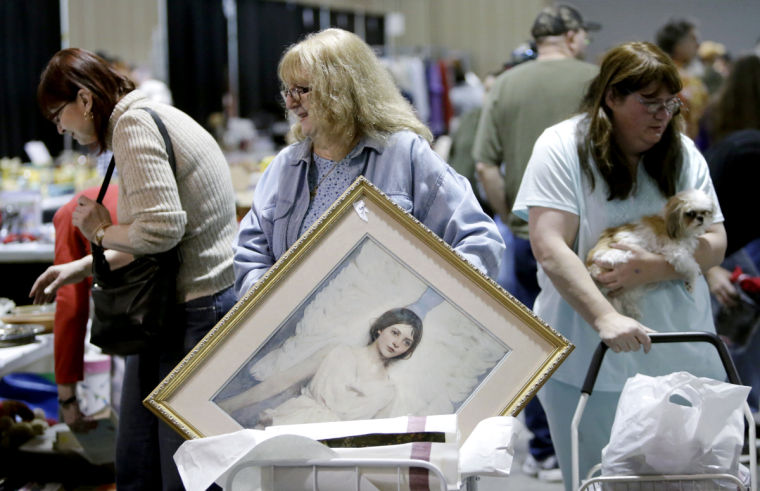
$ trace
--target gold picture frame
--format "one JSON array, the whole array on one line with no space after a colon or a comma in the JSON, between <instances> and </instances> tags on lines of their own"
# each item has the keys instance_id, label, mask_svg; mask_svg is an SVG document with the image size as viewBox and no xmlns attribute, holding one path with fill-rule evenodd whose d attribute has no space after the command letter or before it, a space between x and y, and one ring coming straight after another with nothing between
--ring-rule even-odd
<instances>
[{"instance_id":1,"label":"gold picture frame","mask_svg":"<svg viewBox=\"0 0 760 491\"><path fill-rule=\"evenodd\" d=\"M239 301L143 402L149 409L187 438L206 437L263 425L341 419L367 419L405 415L457 414L462 442L482 418L500 415L516 415L573 349L572 344L364 178L360 177ZM384 311L407 306L422 318L422 338L406 359L384 363L384 376L346 380L354 372L368 372L362 357L354 363L351 353L367 353L371 325ZM311 363L310 377L293 383L284 374ZM264 381L288 386L284 391L263 396ZM331 360L338 373L323 367Z\"/></svg>"}]
</instances>

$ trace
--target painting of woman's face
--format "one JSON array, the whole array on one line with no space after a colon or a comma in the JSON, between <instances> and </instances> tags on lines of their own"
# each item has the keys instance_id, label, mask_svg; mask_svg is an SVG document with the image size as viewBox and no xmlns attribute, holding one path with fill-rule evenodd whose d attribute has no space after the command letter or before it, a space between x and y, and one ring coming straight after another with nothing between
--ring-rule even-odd
<instances>
[{"instance_id":1,"label":"painting of woman's face","mask_svg":"<svg viewBox=\"0 0 760 491\"><path fill-rule=\"evenodd\" d=\"M394 324L383 329L378 333L378 337L375 339L374 344L383 358L389 359L401 356L407 352L413 344L413 328L406 324Z\"/></svg>"}]
</instances>

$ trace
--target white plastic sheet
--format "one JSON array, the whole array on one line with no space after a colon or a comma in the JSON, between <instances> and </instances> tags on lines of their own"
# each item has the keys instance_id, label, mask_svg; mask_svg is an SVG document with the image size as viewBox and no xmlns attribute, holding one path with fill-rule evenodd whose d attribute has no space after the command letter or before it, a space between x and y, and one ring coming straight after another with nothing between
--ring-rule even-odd
<instances>
[{"instance_id":1,"label":"white plastic sheet","mask_svg":"<svg viewBox=\"0 0 760 491\"><path fill-rule=\"evenodd\" d=\"M409 417L363 421L270 427L265 430L242 430L233 433L187 441L180 448L174 456L184 483L189 491L204 490L215 481L228 490L235 490L235 483L244 483L246 490L265 489L311 489L311 470L283 469L276 472L266 463L280 461L307 461L311 459L352 458L392 459L409 458L413 454L414 444L390 445L379 447L351 448L328 448L316 440L341 436L374 433L402 433L409 430ZM428 460L443 472L451 489L459 489L458 473L464 475L509 475L514 449L514 432L517 419L508 416L488 418L476 427L461 448L457 449L456 415L425 417L425 426L413 431L432 431L446 433L446 442L432 445ZM397 489L396 470L365 469L360 478L360 490ZM329 469L319 472L320 489L355 489L356 479L352 472L341 469ZM403 489L407 488L408 482L404 476L401 483ZM274 480L281 485L287 481L286 487L274 486ZM431 489L437 487L431 482Z\"/></svg>"}]
</instances>

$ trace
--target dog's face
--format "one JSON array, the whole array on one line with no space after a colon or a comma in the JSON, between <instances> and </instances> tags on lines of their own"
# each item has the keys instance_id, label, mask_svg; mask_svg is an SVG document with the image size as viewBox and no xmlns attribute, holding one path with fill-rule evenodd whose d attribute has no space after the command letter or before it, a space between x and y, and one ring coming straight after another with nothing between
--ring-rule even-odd
<instances>
[{"instance_id":1,"label":"dog's face","mask_svg":"<svg viewBox=\"0 0 760 491\"><path fill-rule=\"evenodd\" d=\"M715 211L715 204L710 196L700 190L694 189L678 193L668 200L664 210L668 235L674 239L697 236L701 234L712 224Z\"/></svg>"}]
</instances>

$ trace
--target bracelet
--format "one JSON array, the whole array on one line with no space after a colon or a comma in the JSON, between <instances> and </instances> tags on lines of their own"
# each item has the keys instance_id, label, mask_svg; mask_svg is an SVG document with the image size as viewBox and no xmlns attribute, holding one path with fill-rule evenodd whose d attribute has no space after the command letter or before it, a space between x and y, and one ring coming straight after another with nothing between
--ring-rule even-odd
<instances>
[{"instance_id":1,"label":"bracelet","mask_svg":"<svg viewBox=\"0 0 760 491\"><path fill-rule=\"evenodd\" d=\"M73 403L77 401L77 399L76 395L74 395L64 400L58 399L58 404L61 406L66 406Z\"/></svg>"}]
</instances>

